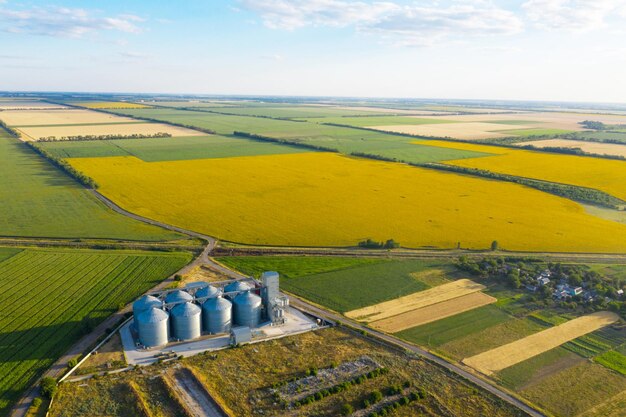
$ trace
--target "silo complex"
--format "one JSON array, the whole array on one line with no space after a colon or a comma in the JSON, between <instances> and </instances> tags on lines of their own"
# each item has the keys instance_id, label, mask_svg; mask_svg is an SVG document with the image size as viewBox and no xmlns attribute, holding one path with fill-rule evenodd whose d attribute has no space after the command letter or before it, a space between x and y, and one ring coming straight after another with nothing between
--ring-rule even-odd
<instances>
[{"instance_id":1,"label":"silo complex","mask_svg":"<svg viewBox=\"0 0 626 417\"><path fill-rule=\"evenodd\" d=\"M200 337L201 335L201 308L197 305L190 302L185 302L174 306L170 312L170 322L172 337L178 340L188 340Z\"/></svg>"},{"instance_id":2,"label":"silo complex","mask_svg":"<svg viewBox=\"0 0 626 417\"><path fill-rule=\"evenodd\" d=\"M149 295L145 295L136 301L132 304L133 314L135 319L143 312L150 309L154 307L158 308L162 306L162 301L155 297ZM134 328L137 329L136 319L134 323Z\"/></svg>"},{"instance_id":3,"label":"silo complex","mask_svg":"<svg viewBox=\"0 0 626 417\"><path fill-rule=\"evenodd\" d=\"M247 326L251 328L257 327L260 321L261 315L262 301L260 297L249 291L247 291L236 296L233 301L233 320L235 325L242 326Z\"/></svg>"},{"instance_id":4,"label":"silo complex","mask_svg":"<svg viewBox=\"0 0 626 417\"><path fill-rule=\"evenodd\" d=\"M202 308L203 327L206 332L213 334L228 332L231 328L232 312L232 303L226 299L220 296L216 297L210 298L203 303Z\"/></svg>"},{"instance_id":5,"label":"silo complex","mask_svg":"<svg viewBox=\"0 0 626 417\"><path fill-rule=\"evenodd\" d=\"M152 347L161 346L167 344L169 337L169 324L168 326L169 317L168 313L161 309L153 307L139 314L136 318L136 322L140 343L147 347Z\"/></svg>"}]
</instances>

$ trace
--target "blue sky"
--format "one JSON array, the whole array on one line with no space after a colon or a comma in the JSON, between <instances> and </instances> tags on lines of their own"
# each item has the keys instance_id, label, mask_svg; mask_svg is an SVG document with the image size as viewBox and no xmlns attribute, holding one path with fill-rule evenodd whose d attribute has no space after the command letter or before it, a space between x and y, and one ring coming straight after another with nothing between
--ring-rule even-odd
<instances>
[{"instance_id":1,"label":"blue sky","mask_svg":"<svg viewBox=\"0 0 626 417\"><path fill-rule=\"evenodd\" d=\"M0 90L300 95L382 97L519 99L626 102L626 0L444 0L422 1L398 0L248 0L172 1L152 0L83 2L57 0L41 1L0 0Z\"/></svg>"}]
</instances>

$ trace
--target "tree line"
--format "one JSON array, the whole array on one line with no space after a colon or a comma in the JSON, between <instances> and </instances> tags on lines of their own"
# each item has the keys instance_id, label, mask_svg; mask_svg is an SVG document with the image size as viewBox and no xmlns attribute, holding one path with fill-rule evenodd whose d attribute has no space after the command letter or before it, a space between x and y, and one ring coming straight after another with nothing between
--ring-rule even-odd
<instances>
[{"instance_id":1,"label":"tree line","mask_svg":"<svg viewBox=\"0 0 626 417\"><path fill-rule=\"evenodd\" d=\"M77 170L64 160L53 155L41 147L37 146L35 142L23 142L35 152L46 159L53 165L86 187L93 189L98 189L98 184L94 180L81 172Z\"/></svg>"},{"instance_id":2,"label":"tree line","mask_svg":"<svg viewBox=\"0 0 626 417\"><path fill-rule=\"evenodd\" d=\"M90 135L63 136L59 138L55 136L43 137L38 139L37 142L55 142L78 141L110 140L131 139L161 138L169 138L173 136L169 133L163 132L159 132L154 134L126 134Z\"/></svg>"}]
</instances>

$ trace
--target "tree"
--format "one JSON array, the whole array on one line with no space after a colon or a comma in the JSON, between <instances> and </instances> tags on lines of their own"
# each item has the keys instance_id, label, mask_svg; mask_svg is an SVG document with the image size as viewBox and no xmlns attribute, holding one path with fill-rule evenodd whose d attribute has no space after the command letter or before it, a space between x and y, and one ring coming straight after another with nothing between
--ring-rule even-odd
<instances>
[{"instance_id":1,"label":"tree","mask_svg":"<svg viewBox=\"0 0 626 417\"><path fill-rule=\"evenodd\" d=\"M507 280L509 284L510 285L514 288L520 288L522 284L521 283L519 275L519 270L515 269L512 269L507 275Z\"/></svg>"},{"instance_id":2,"label":"tree","mask_svg":"<svg viewBox=\"0 0 626 417\"><path fill-rule=\"evenodd\" d=\"M491 246L491 250L494 251L498 250L499 246L498 242L495 239L493 242L492 240Z\"/></svg>"},{"instance_id":3,"label":"tree","mask_svg":"<svg viewBox=\"0 0 626 417\"><path fill-rule=\"evenodd\" d=\"M42 395L49 399L52 399L58 390L57 383L56 379L55 379L51 377L44 377L41 382L40 387L41 385L41 391Z\"/></svg>"},{"instance_id":4,"label":"tree","mask_svg":"<svg viewBox=\"0 0 626 417\"><path fill-rule=\"evenodd\" d=\"M341 414L344 415L349 415L353 413L354 412L354 408L349 404L348 403L344 403L341 408Z\"/></svg>"}]
</instances>

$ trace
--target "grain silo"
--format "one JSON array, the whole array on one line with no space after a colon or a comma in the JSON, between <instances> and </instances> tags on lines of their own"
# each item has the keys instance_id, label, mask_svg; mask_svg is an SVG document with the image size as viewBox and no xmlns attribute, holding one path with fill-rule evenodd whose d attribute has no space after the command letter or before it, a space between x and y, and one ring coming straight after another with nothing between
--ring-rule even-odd
<instances>
[{"instance_id":1,"label":"grain silo","mask_svg":"<svg viewBox=\"0 0 626 417\"><path fill-rule=\"evenodd\" d=\"M162 306L162 301L157 298L153 296L148 295L144 295L132 304L133 313L135 320L134 324L134 328L137 329L136 320L139 315L143 312L151 308L156 307L158 308Z\"/></svg>"},{"instance_id":2,"label":"grain silo","mask_svg":"<svg viewBox=\"0 0 626 417\"><path fill-rule=\"evenodd\" d=\"M146 347L152 347L161 346L167 344L169 337L169 327L168 325L169 317L168 313L161 309L153 307L151 309L144 311L137 316L136 320L139 337L139 341Z\"/></svg>"},{"instance_id":3,"label":"grain silo","mask_svg":"<svg viewBox=\"0 0 626 417\"><path fill-rule=\"evenodd\" d=\"M200 337L201 335L201 313L202 311L200 307L190 302L186 302L175 305L170 312L170 319L171 333L173 338L179 340L188 340Z\"/></svg>"},{"instance_id":4,"label":"grain silo","mask_svg":"<svg viewBox=\"0 0 626 417\"><path fill-rule=\"evenodd\" d=\"M218 296L220 292L216 287L209 285L208 286L200 288L200 289L196 291L195 296L197 301L201 302L201 303L210 298L213 298Z\"/></svg>"},{"instance_id":5,"label":"grain silo","mask_svg":"<svg viewBox=\"0 0 626 417\"><path fill-rule=\"evenodd\" d=\"M226 299L220 296L216 297L210 298L203 303L202 308L203 327L206 332L213 334L228 332L231 328L232 312L232 303Z\"/></svg>"},{"instance_id":6,"label":"grain silo","mask_svg":"<svg viewBox=\"0 0 626 417\"><path fill-rule=\"evenodd\" d=\"M170 292L166 295L165 299L165 303L168 304L175 303L179 303L191 301L193 300L193 297L188 293L184 291L180 290L177 290Z\"/></svg>"},{"instance_id":7,"label":"grain silo","mask_svg":"<svg viewBox=\"0 0 626 417\"><path fill-rule=\"evenodd\" d=\"M236 296L233 301L233 318L234 324L240 326L257 327L260 322L262 301L260 297L249 291L246 291Z\"/></svg>"},{"instance_id":8,"label":"grain silo","mask_svg":"<svg viewBox=\"0 0 626 417\"><path fill-rule=\"evenodd\" d=\"M236 281L229 284L224 287L224 292L225 294L230 293L247 291L251 288L248 284L242 281ZM233 300L237 294L232 294L231 295L227 295L225 296L231 300Z\"/></svg>"}]
</instances>

